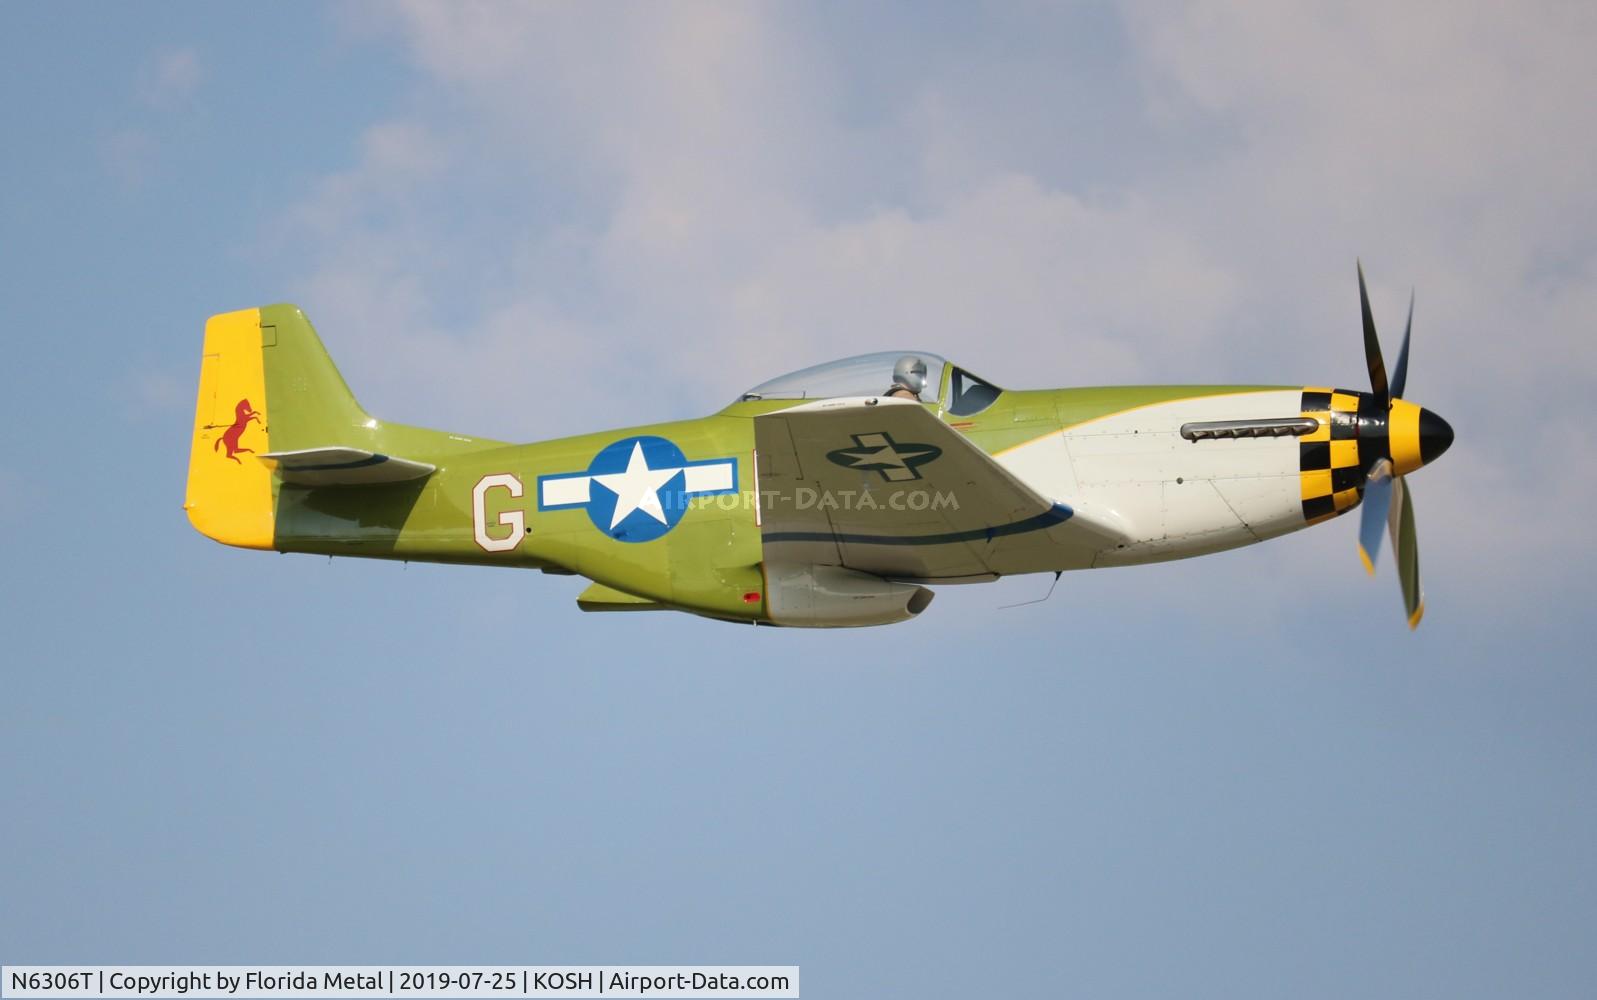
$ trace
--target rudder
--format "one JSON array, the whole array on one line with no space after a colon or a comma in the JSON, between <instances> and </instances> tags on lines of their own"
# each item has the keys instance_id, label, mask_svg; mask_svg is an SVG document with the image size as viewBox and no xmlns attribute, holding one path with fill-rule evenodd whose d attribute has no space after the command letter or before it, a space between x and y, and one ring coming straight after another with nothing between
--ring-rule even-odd
<instances>
[{"instance_id":1,"label":"rudder","mask_svg":"<svg viewBox=\"0 0 1597 1000\"><path fill-rule=\"evenodd\" d=\"M262 348L261 309L249 309L214 316L207 320L184 508L195 529L219 542L248 548L271 549L273 536L273 491L270 470L250 456L268 452L270 428Z\"/></svg>"}]
</instances>

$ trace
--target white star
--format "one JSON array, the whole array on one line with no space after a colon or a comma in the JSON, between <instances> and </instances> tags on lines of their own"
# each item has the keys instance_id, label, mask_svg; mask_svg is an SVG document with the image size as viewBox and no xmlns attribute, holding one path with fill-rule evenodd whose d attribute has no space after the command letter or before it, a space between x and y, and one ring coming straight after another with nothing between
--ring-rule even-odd
<instances>
[{"instance_id":1,"label":"white star","mask_svg":"<svg viewBox=\"0 0 1597 1000\"><path fill-rule=\"evenodd\" d=\"M593 480L615 494L617 498L610 529L614 530L625 518L640 509L662 524L668 523L657 492L663 485L683 470L679 468L649 469L640 442L636 442L624 472L592 476Z\"/></svg>"},{"instance_id":2,"label":"white star","mask_svg":"<svg viewBox=\"0 0 1597 1000\"><path fill-rule=\"evenodd\" d=\"M905 457L913 457L914 453L901 454L888 444L880 447L855 450L846 453L856 467L879 464L902 468L907 468Z\"/></svg>"}]
</instances>

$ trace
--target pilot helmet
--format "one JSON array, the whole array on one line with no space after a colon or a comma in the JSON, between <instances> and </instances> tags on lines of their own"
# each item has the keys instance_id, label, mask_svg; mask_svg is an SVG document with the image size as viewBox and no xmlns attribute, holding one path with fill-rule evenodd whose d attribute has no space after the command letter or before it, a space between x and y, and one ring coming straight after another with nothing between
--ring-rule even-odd
<instances>
[{"instance_id":1,"label":"pilot helmet","mask_svg":"<svg viewBox=\"0 0 1597 1000\"><path fill-rule=\"evenodd\" d=\"M907 388L917 396L921 395L927 384L927 365L924 359L915 355L905 355L898 360L894 366L893 383Z\"/></svg>"}]
</instances>

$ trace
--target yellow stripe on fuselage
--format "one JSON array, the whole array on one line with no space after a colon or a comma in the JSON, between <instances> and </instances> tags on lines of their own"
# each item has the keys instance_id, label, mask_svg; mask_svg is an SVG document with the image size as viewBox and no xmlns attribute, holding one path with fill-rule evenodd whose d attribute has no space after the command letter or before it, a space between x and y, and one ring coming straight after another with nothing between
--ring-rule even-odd
<instances>
[{"instance_id":1,"label":"yellow stripe on fuselage","mask_svg":"<svg viewBox=\"0 0 1597 1000\"><path fill-rule=\"evenodd\" d=\"M207 322L184 509L194 527L206 536L230 545L260 549L272 549L274 522L271 472L256 456L268 452L268 422L259 309L250 309L214 316Z\"/></svg>"},{"instance_id":2,"label":"yellow stripe on fuselage","mask_svg":"<svg viewBox=\"0 0 1597 1000\"><path fill-rule=\"evenodd\" d=\"M1188 395L1180 395L1112 410L1074 421L1061 421L1058 426L1015 444L1004 447L990 453L991 458L1001 458L1062 432L1074 431L1100 421L1104 421L1137 411L1197 400L1210 400L1233 396L1254 395L1265 392L1291 391L1289 387L1262 386L1254 388L1243 388Z\"/></svg>"}]
</instances>

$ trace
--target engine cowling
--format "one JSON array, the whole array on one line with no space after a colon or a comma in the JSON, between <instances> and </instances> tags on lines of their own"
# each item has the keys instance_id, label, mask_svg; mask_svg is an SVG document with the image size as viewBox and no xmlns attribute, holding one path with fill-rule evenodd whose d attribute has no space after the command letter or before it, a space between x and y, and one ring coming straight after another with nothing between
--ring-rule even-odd
<instances>
[{"instance_id":1,"label":"engine cowling","mask_svg":"<svg viewBox=\"0 0 1597 1000\"><path fill-rule=\"evenodd\" d=\"M895 623L914 618L928 606L935 595L933 591L918 585L891 581L869 574L837 566L816 565L776 566L767 565L766 608L772 622L777 625L805 627L855 627Z\"/></svg>"}]
</instances>

